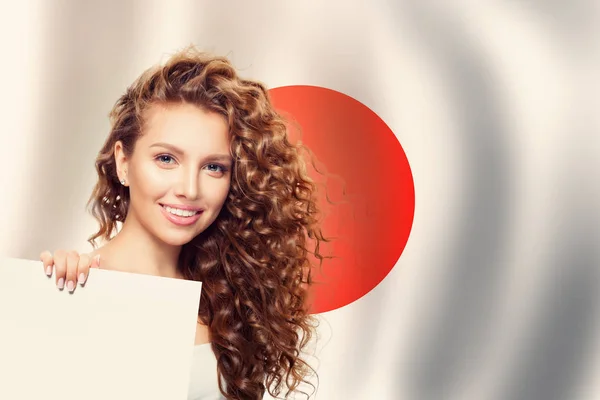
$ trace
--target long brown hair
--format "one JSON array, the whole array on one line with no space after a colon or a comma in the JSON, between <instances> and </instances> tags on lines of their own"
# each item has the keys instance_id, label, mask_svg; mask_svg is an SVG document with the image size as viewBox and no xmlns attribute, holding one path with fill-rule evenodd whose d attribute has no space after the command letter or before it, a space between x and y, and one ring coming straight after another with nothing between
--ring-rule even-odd
<instances>
[{"instance_id":1,"label":"long brown hair","mask_svg":"<svg viewBox=\"0 0 600 400\"><path fill-rule=\"evenodd\" d=\"M88 240L95 248L97 239L109 240L118 229L117 223L126 220L130 192L118 182L113 151L116 142L121 141L127 154L132 153L136 140L143 132L144 112L152 104L188 103L224 116L228 122L231 135L231 153L234 159L230 191L220 214L212 225L182 248L178 267L186 278L203 282L199 315L200 320L209 327L213 351L217 360L220 390L227 399L260 399L266 391L277 397L284 389L286 397L304 382L310 384L306 375L313 370L300 355L314 333L315 321L306 310L307 287L311 282L311 260L321 263L324 257L319 250L320 243L327 241L321 231L316 185L308 176L301 145L290 143L284 119L273 109L266 87L260 82L240 78L228 59L201 52L192 47L174 54L166 63L147 70L121 96L110 113L111 131L97 158L96 167L99 178L88 203L101 228Z\"/></svg>"}]
</instances>

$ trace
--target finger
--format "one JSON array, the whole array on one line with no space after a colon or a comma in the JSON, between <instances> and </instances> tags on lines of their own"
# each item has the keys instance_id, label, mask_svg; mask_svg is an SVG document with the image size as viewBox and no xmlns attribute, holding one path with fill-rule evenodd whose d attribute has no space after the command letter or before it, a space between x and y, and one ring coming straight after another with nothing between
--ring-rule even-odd
<instances>
[{"instance_id":1,"label":"finger","mask_svg":"<svg viewBox=\"0 0 600 400\"><path fill-rule=\"evenodd\" d=\"M92 261L89 255L83 254L82 254L79 259L78 265L77 268L77 282L82 286L83 286L87 279L89 271L90 265Z\"/></svg>"},{"instance_id":2,"label":"finger","mask_svg":"<svg viewBox=\"0 0 600 400\"><path fill-rule=\"evenodd\" d=\"M91 268L99 268L100 266L100 255L98 254L95 256L94 256L91 264Z\"/></svg>"},{"instance_id":3,"label":"finger","mask_svg":"<svg viewBox=\"0 0 600 400\"><path fill-rule=\"evenodd\" d=\"M79 262L80 257L78 253L74 251L70 251L67 255L67 259L66 263L67 265L65 282L66 280L66 286L69 292L73 292L75 288L77 280L77 270Z\"/></svg>"},{"instance_id":4,"label":"finger","mask_svg":"<svg viewBox=\"0 0 600 400\"><path fill-rule=\"evenodd\" d=\"M50 277L52 275L52 271L53 259L52 255L48 250L44 251L40 254L40 260L42 261L44 270L46 274L46 275Z\"/></svg>"},{"instance_id":5,"label":"finger","mask_svg":"<svg viewBox=\"0 0 600 400\"><path fill-rule=\"evenodd\" d=\"M61 291L64 287L67 269L66 260L67 256L67 252L64 250L57 250L54 254L53 259L55 274L55 278L57 286Z\"/></svg>"}]
</instances>

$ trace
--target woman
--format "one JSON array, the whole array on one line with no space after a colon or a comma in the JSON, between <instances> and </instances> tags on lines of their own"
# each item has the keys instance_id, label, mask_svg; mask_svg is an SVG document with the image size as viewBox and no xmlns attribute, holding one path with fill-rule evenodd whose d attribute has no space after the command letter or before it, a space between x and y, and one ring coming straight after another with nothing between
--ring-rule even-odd
<instances>
[{"instance_id":1,"label":"woman","mask_svg":"<svg viewBox=\"0 0 600 400\"><path fill-rule=\"evenodd\" d=\"M285 122L272 107L265 87L261 83L240 78L227 59L206 54L191 48L171 56L166 64L146 71L116 103L111 113L111 131L95 162L99 180L88 203L101 228L89 239L95 251L85 255L63 251L41 253L41 258L48 276L54 268L57 286L72 291L87 279L91 267L202 281L202 290L196 339L196 351L190 386L190 399L261 399L266 391L275 396L295 392L311 369L299 356L314 331L313 321L305 308L307 286L310 282L310 258L323 261L318 246L324 240L318 222L319 213L315 185L307 175L300 147L288 141ZM211 365L217 369L211 372L211 382L206 382L206 368ZM99 248L97 240L102 240L106 243Z\"/></svg>"}]
</instances>

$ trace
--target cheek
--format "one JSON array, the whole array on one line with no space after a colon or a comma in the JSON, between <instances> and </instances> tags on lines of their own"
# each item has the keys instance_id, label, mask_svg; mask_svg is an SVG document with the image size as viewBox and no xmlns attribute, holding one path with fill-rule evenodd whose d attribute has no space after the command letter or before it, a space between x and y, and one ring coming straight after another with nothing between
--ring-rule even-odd
<instances>
[{"instance_id":1,"label":"cheek","mask_svg":"<svg viewBox=\"0 0 600 400\"><path fill-rule=\"evenodd\" d=\"M216 208L220 208L226 200L229 192L230 186L229 180L219 180L211 183L210 187L206 191L206 200L212 207Z\"/></svg>"},{"instance_id":2,"label":"cheek","mask_svg":"<svg viewBox=\"0 0 600 400\"><path fill-rule=\"evenodd\" d=\"M132 194L136 193L138 197L153 198L162 195L163 192L168 189L169 184L168 180L161 171L155 168L150 168L153 166L147 166L143 168L136 169L134 174L131 178Z\"/></svg>"}]
</instances>

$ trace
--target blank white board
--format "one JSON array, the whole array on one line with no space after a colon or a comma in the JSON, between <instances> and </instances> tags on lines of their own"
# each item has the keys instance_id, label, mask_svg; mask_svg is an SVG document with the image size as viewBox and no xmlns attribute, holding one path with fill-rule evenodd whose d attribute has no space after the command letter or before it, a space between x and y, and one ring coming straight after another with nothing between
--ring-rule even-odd
<instances>
[{"instance_id":1,"label":"blank white board","mask_svg":"<svg viewBox=\"0 0 600 400\"><path fill-rule=\"evenodd\" d=\"M129 400L134 399L186 400L187 396L201 288L201 283L153 276L93 269L84 287L78 286L74 293L57 290L54 277L50 278L43 273L42 262L10 258L0 258L0 399L22 400L47 399Z\"/></svg>"}]
</instances>

